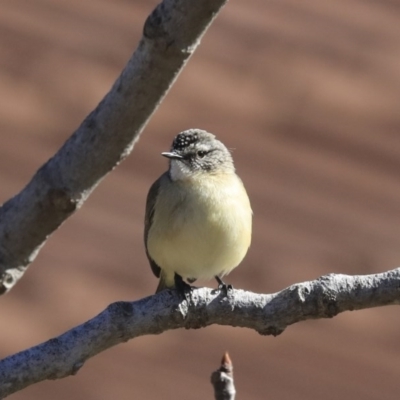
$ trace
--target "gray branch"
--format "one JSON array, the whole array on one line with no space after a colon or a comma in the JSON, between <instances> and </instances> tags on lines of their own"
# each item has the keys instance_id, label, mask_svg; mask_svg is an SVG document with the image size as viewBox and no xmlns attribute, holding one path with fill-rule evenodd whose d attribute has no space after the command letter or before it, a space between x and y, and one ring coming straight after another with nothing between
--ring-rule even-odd
<instances>
[{"instance_id":1,"label":"gray branch","mask_svg":"<svg viewBox=\"0 0 400 400\"><path fill-rule=\"evenodd\" d=\"M143 34L137 49L110 91L94 110L88 116L77 130L54 156L36 172L32 179L24 189L0 208L0 294L10 290L21 277L29 264L33 261L51 233L80 207L103 177L122 161L131 151L141 132L152 114L156 109L198 45L202 36L227 0L164 0L152 13L144 23Z\"/></svg>"},{"instance_id":2,"label":"gray branch","mask_svg":"<svg viewBox=\"0 0 400 400\"><path fill-rule=\"evenodd\" d=\"M400 268L376 275L354 276L330 274L313 281L296 284L274 294L258 294L241 290L230 290L227 296L217 290L206 288L194 289L187 300L182 300L174 290L168 290L135 302L121 302L113 303L97 316L60 336L37 346L11 356L0 361L0 399L34 383L47 379L57 379L76 374L89 358L108 348L139 336L161 333L168 330L181 328L196 329L215 324L250 328L263 335L279 335L291 324L308 319L331 318L342 312L388 305L400 304Z\"/></svg>"}]
</instances>

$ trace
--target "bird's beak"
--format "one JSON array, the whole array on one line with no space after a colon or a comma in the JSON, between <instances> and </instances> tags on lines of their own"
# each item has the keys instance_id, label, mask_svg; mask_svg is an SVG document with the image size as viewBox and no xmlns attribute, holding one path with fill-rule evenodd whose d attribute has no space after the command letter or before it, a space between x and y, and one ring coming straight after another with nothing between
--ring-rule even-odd
<instances>
[{"instance_id":1,"label":"bird's beak","mask_svg":"<svg viewBox=\"0 0 400 400\"><path fill-rule=\"evenodd\" d=\"M174 152L164 152L160 154L163 154L161 155L170 159L181 160L184 158L184 157Z\"/></svg>"}]
</instances>

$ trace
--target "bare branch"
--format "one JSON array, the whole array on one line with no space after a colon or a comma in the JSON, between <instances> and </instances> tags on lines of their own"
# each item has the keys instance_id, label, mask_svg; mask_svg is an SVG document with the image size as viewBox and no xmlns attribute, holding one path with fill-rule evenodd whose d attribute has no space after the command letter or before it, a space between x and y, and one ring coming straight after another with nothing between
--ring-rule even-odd
<instances>
[{"instance_id":1,"label":"bare branch","mask_svg":"<svg viewBox=\"0 0 400 400\"><path fill-rule=\"evenodd\" d=\"M212 373L211 378L211 382L213 386L214 390L214 394L215 400L235 400L236 390L234 385L233 372L233 365L228 353L226 351L222 359L220 368Z\"/></svg>"},{"instance_id":2,"label":"bare branch","mask_svg":"<svg viewBox=\"0 0 400 400\"><path fill-rule=\"evenodd\" d=\"M61 223L80 207L103 177L129 154L148 120L159 104L198 45L203 34L227 0L164 0L151 14L144 25L143 34L137 49L110 91L91 114L86 118L78 129L57 153L57 154L39 169L30 182L19 194L5 203L0 209L0 295L12 288L25 271L28 265L32 262L50 234L59 227Z\"/></svg>"},{"instance_id":3,"label":"bare branch","mask_svg":"<svg viewBox=\"0 0 400 400\"><path fill-rule=\"evenodd\" d=\"M181 328L196 329L215 324L250 328L263 335L279 335L288 326L297 322L309 319L330 318L342 312L388 305L400 304L400 268L376 275L354 276L330 274L313 281L293 285L275 294L257 294L240 290L229 291L227 297L218 291L207 288L193 289L189 301L181 299L175 291L168 290L135 302L120 302L114 303L96 317L54 339L6 358L0 361L0 399L31 384L47 379L56 379L77 373L87 359L114 345L142 335L159 334L168 330Z\"/></svg>"}]
</instances>

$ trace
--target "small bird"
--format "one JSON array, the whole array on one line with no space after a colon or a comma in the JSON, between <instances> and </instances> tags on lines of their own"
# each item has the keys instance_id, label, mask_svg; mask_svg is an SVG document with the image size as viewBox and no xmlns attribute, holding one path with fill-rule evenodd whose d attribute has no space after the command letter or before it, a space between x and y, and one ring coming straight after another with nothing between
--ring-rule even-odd
<instances>
[{"instance_id":1,"label":"small bird","mask_svg":"<svg viewBox=\"0 0 400 400\"><path fill-rule=\"evenodd\" d=\"M214 134L198 129L189 129L178 134L173 141L171 150L161 154L169 159L169 169L154 182L148 193L146 205L144 238L147 256L153 272L160 279L156 293L166 288L176 287L180 292L190 290L190 286L182 279L192 283L197 279L216 279L220 289L227 288L221 278L235 268L245 257L251 242L252 212L248 196L241 180L236 174L231 154L224 144L215 138Z\"/></svg>"}]
</instances>

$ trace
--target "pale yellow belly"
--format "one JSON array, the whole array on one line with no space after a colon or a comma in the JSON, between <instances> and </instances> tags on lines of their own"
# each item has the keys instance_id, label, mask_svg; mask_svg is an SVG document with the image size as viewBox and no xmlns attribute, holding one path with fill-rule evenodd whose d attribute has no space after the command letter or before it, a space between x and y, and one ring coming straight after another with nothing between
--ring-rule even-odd
<instances>
[{"instance_id":1,"label":"pale yellow belly","mask_svg":"<svg viewBox=\"0 0 400 400\"><path fill-rule=\"evenodd\" d=\"M148 239L148 250L151 257L161 268L164 274L171 276L176 272L184 278L207 279L228 273L240 263L246 254L251 242L251 210L248 198L241 182L236 176L232 175L227 177L225 185L215 179L208 178L207 182L201 181L201 185L190 185L183 187L181 183L170 183L176 186L173 192L160 188L161 201L156 203L154 216Z\"/></svg>"}]
</instances>

